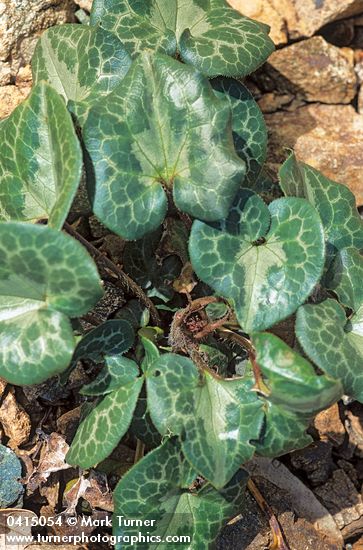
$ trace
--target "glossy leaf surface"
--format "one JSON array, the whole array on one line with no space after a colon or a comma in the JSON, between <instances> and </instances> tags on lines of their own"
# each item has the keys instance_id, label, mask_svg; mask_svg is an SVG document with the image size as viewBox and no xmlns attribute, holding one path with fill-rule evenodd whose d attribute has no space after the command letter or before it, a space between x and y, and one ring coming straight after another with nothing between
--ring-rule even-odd
<instances>
[{"instance_id":1,"label":"glossy leaf surface","mask_svg":"<svg viewBox=\"0 0 363 550\"><path fill-rule=\"evenodd\" d=\"M77 24L66 24L47 29L42 35L37 44L32 61L33 79L35 83L45 79L63 97L72 110L84 120L87 112L91 106L106 97L122 80L126 74L131 64L131 58L115 35L99 27L95 28Z\"/></svg>"},{"instance_id":2,"label":"glossy leaf surface","mask_svg":"<svg viewBox=\"0 0 363 550\"><path fill-rule=\"evenodd\" d=\"M86 334L78 344L72 360L74 364L81 359L90 359L96 361L100 360L105 356L121 354L127 352L133 344L135 336L133 328L128 321L122 319L118 320L109 320L100 325Z\"/></svg>"},{"instance_id":3,"label":"glossy leaf surface","mask_svg":"<svg viewBox=\"0 0 363 550\"><path fill-rule=\"evenodd\" d=\"M346 307L350 308L354 311L357 311L363 303L363 257L357 249L351 248L342 249L337 255L327 276L327 285L329 289L334 291L338 297L340 302Z\"/></svg>"},{"instance_id":4,"label":"glossy leaf surface","mask_svg":"<svg viewBox=\"0 0 363 550\"><path fill-rule=\"evenodd\" d=\"M260 173L266 158L267 150L267 129L262 112L252 95L246 87L235 79L221 78L210 81L216 93L218 98L224 98L229 102L232 113L232 127L234 144L237 154L246 162L247 170L245 181L246 186L250 185L253 186Z\"/></svg>"},{"instance_id":5,"label":"glossy leaf surface","mask_svg":"<svg viewBox=\"0 0 363 550\"><path fill-rule=\"evenodd\" d=\"M267 385L270 391L268 398L271 403L282 406L287 411L305 414L315 413L338 401L343 392L340 382L326 376L317 376L311 364L293 350L279 338L272 334L263 333L253 335L253 342L256 349L256 360L263 375L267 377Z\"/></svg>"},{"instance_id":6,"label":"glossy leaf surface","mask_svg":"<svg viewBox=\"0 0 363 550\"><path fill-rule=\"evenodd\" d=\"M34 223L41 219L48 219L48 225L61 230L77 190L81 175L82 163L82 152L73 125L72 120L61 97L48 84L40 83L35 87L27 100L20 104L0 126L0 220L23 221Z\"/></svg>"},{"instance_id":7,"label":"glossy leaf surface","mask_svg":"<svg viewBox=\"0 0 363 550\"><path fill-rule=\"evenodd\" d=\"M152 49L174 56L177 51L184 62L195 66L199 71L208 76L216 76L222 74L228 76L245 76L253 71L264 62L274 49L274 45L268 36L269 27L241 15L223 0L190 0L186 3L182 0L146 0L139 2L132 0L94 0L90 23L113 31L128 48L132 56L145 49Z\"/></svg>"},{"instance_id":8,"label":"glossy leaf surface","mask_svg":"<svg viewBox=\"0 0 363 550\"><path fill-rule=\"evenodd\" d=\"M296 325L296 333L300 343L306 353L315 364L325 372L341 381L346 393L363 403L363 373L362 369L363 357L363 307L359 308L355 314L348 320L344 308L334 300L328 299L317 305L306 305L298 309Z\"/></svg>"},{"instance_id":9,"label":"glossy leaf surface","mask_svg":"<svg viewBox=\"0 0 363 550\"><path fill-rule=\"evenodd\" d=\"M249 190L243 189L237 197L227 219L217 224L207 224L196 220L193 225L189 245L190 257L196 273L201 280L211 286L217 293L233 301L239 323L246 332L266 329L293 313L307 298L321 277L325 258L324 235L320 219L315 210L306 200L291 198L279 199L266 206L259 197Z\"/></svg>"},{"instance_id":10,"label":"glossy leaf surface","mask_svg":"<svg viewBox=\"0 0 363 550\"><path fill-rule=\"evenodd\" d=\"M82 246L72 238L47 227L22 223L9 222L0 225L0 376L15 384L34 384L64 370L70 362L75 345L75 341L69 318L83 315L102 297L102 290L98 273L95 264Z\"/></svg>"},{"instance_id":11,"label":"glossy leaf surface","mask_svg":"<svg viewBox=\"0 0 363 550\"><path fill-rule=\"evenodd\" d=\"M138 519L151 519L155 520L152 526L143 527L124 528L124 534L131 535L143 530L148 531L150 535L159 536L163 542L167 536L184 535L190 536L190 542L181 546L194 550L202 548L211 548L219 530L228 519L232 516L236 509L232 497L230 502L214 489L210 488L199 493L190 493L185 487L185 474L191 469L180 453L179 445L175 441L167 440L163 445L151 452L125 474L114 491L115 515ZM162 547L160 543L150 543L149 548L154 549ZM136 548L143 548L145 544L140 543ZM122 547L129 547L126 542ZM233 496L237 493L234 489Z\"/></svg>"},{"instance_id":12,"label":"glossy leaf surface","mask_svg":"<svg viewBox=\"0 0 363 550\"><path fill-rule=\"evenodd\" d=\"M225 101L218 100L208 82L195 70L163 55L142 54L133 64L124 80L109 97L106 103L91 109L84 130L85 144L93 164L95 175L95 185L92 202L95 214L108 228L127 239L137 239L159 227L164 219L167 209L167 193L172 193L176 207L193 216L208 220L216 220L226 216L239 186L245 176L245 164L236 154L230 138L230 108Z\"/></svg>"},{"instance_id":13,"label":"glossy leaf surface","mask_svg":"<svg viewBox=\"0 0 363 550\"><path fill-rule=\"evenodd\" d=\"M134 380L114 390L92 408L91 413L81 422L66 458L67 463L74 465L78 465L83 468L88 468L94 466L108 456L112 452L128 429L132 419L133 414L143 382L143 378L134 378Z\"/></svg>"},{"instance_id":14,"label":"glossy leaf surface","mask_svg":"<svg viewBox=\"0 0 363 550\"><path fill-rule=\"evenodd\" d=\"M205 372L200 382L197 368L190 359L172 354L165 354L149 368L146 374L149 410L153 422L162 434L170 433L181 436L183 452L195 469L219 488L224 486L231 478L241 464L252 457L254 449L249 440L258 438L264 414L259 411L260 405L253 396L248 394L240 380L225 380L213 377L210 373Z\"/></svg>"},{"instance_id":15,"label":"glossy leaf surface","mask_svg":"<svg viewBox=\"0 0 363 550\"><path fill-rule=\"evenodd\" d=\"M123 355L114 355L105 358L105 365L95 380L89 384L83 386L80 392L82 395L93 396L100 396L108 394L122 386L124 386L132 382L139 373L138 365L132 360L122 356Z\"/></svg>"},{"instance_id":16,"label":"glossy leaf surface","mask_svg":"<svg viewBox=\"0 0 363 550\"><path fill-rule=\"evenodd\" d=\"M335 182L327 178L317 170L308 165L297 161L295 156L291 155L281 168L280 173L280 184L286 196L305 197L317 210L323 223L328 247L328 253L330 254L347 247L363 248L363 222L358 213L354 195L346 186Z\"/></svg>"}]
</instances>

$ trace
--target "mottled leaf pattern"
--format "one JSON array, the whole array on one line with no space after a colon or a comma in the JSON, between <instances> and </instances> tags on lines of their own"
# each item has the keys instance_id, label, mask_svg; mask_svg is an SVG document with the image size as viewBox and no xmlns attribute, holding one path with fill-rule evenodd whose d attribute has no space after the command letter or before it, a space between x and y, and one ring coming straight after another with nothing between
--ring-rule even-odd
<instances>
[{"instance_id":1,"label":"mottled leaf pattern","mask_svg":"<svg viewBox=\"0 0 363 550\"><path fill-rule=\"evenodd\" d=\"M254 443L257 455L275 458L295 450L303 448L310 444L313 440L306 432L312 420L312 415L298 415L279 406L275 405L268 401L266 401L263 406L265 417L264 423L259 440Z\"/></svg>"},{"instance_id":2,"label":"mottled leaf pattern","mask_svg":"<svg viewBox=\"0 0 363 550\"><path fill-rule=\"evenodd\" d=\"M84 120L89 109L92 105L105 98L123 79L131 64L131 58L115 35L99 27L95 28L77 24L67 24L53 27L45 31L37 44L32 61L33 79L35 83L44 80L50 83L57 92L62 95L72 110Z\"/></svg>"},{"instance_id":3,"label":"mottled leaf pattern","mask_svg":"<svg viewBox=\"0 0 363 550\"><path fill-rule=\"evenodd\" d=\"M164 354L157 360L149 363L147 370L145 369L149 411L154 424L162 435L170 434L179 435L183 432L185 420L189 415L194 414L194 394L199 382L199 374L194 364L190 359L174 354Z\"/></svg>"},{"instance_id":4,"label":"mottled leaf pattern","mask_svg":"<svg viewBox=\"0 0 363 550\"><path fill-rule=\"evenodd\" d=\"M128 321L122 319L118 320L109 320L100 325L86 334L78 344L72 360L74 364L81 359L90 359L95 361L100 360L106 355L115 355L127 352L133 344L135 336L133 328Z\"/></svg>"},{"instance_id":5,"label":"mottled leaf pattern","mask_svg":"<svg viewBox=\"0 0 363 550\"><path fill-rule=\"evenodd\" d=\"M93 396L100 396L108 394L122 386L124 386L132 382L138 374L139 370L137 364L132 360L122 356L123 355L113 355L105 358L105 365L95 380L89 384L83 386L80 392L82 395Z\"/></svg>"},{"instance_id":6,"label":"mottled leaf pattern","mask_svg":"<svg viewBox=\"0 0 363 550\"><path fill-rule=\"evenodd\" d=\"M261 110L251 94L246 87L237 80L225 78L213 79L211 83L218 97L228 99L232 113L232 126L234 143L237 154L246 162L247 170L245 183L253 186L259 175L266 158L267 150L267 130Z\"/></svg>"},{"instance_id":7,"label":"mottled leaf pattern","mask_svg":"<svg viewBox=\"0 0 363 550\"><path fill-rule=\"evenodd\" d=\"M244 189L238 195L227 219L217 224L207 224L196 220L193 225L189 245L190 257L196 273L201 280L211 286L217 293L233 301L239 323L246 332L266 329L293 313L307 298L321 277L324 263L324 234L320 219L314 208L306 200L293 198L278 199L267 207L258 196L251 191Z\"/></svg>"},{"instance_id":8,"label":"mottled leaf pattern","mask_svg":"<svg viewBox=\"0 0 363 550\"><path fill-rule=\"evenodd\" d=\"M90 414L81 422L66 458L67 463L74 465L78 465L83 468L90 468L105 459L112 452L126 432L131 422L133 414L143 382L143 378L137 378L125 385L118 388L110 393L101 401L94 406Z\"/></svg>"},{"instance_id":9,"label":"mottled leaf pattern","mask_svg":"<svg viewBox=\"0 0 363 550\"><path fill-rule=\"evenodd\" d=\"M254 449L249 440L258 438L263 418L260 405L253 395L248 392L240 380L225 380L212 376L209 372L205 372L200 382L197 368L191 360L174 354L165 354L146 371L149 411L154 424L162 434L181 435L183 453L198 472L212 482L214 486L221 488L228 482L242 463L252 457Z\"/></svg>"},{"instance_id":10,"label":"mottled leaf pattern","mask_svg":"<svg viewBox=\"0 0 363 550\"><path fill-rule=\"evenodd\" d=\"M115 515L130 518L155 520L153 525L145 527L123 527L123 533L130 536L139 532L161 537L161 543L149 543L147 547L154 550L165 546L167 536L181 535L190 537L190 542L179 546L193 550L206 549L211 548L219 530L223 525L236 511L236 505L233 498L236 494L236 487L232 487L230 492L225 495L230 498L230 502L213 488L195 493L191 493L184 489L185 472L189 467L180 453L179 445L175 441L167 440L163 445L151 452L124 475L114 491ZM136 548L144 548L145 544L141 543L132 546ZM122 547L130 548L126 542ZM114 526L119 522L115 517ZM241 498L238 494L238 502L239 506ZM118 533L114 528L114 534Z\"/></svg>"},{"instance_id":11,"label":"mottled leaf pattern","mask_svg":"<svg viewBox=\"0 0 363 550\"><path fill-rule=\"evenodd\" d=\"M245 76L258 68L274 50L274 46L268 35L269 28L265 25L249 19L233 9L225 0L190 0L186 2L182 0L145 0L141 2L134 0L94 0L91 16L91 25L98 24L107 29L113 31L128 48L132 55L149 48L174 56L178 52L183 61L196 67L199 71L208 76Z\"/></svg>"},{"instance_id":12,"label":"mottled leaf pattern","mask_svg":"<svg viewBox=\"0 0 363 550\"><path fill-rule=\"evenodd\" d=\"M363 248L363 221L358 214L354 195L348 188L327 178L317 170L308 165L297 161L295 155L291 155L281 168L280 173L280 182L285 195L306 198L317 210L323 223L327 242L329 256L337 250L349 247Z\"/></svg>"},{"instance_id":13,"label":"mottled leaf pattern","mask_svg":"<svg viewBox=\"0 0 363 550\"><path fill-rule=\"evenodd\" d=\"M84 140L93 165L95 176L95 188L91 190L94 212L108 228L129 240L137 239L159 227L164 219L167 209L167 193L172 193L176 207L193 216L210 221L225 217L245 174L245 164L236 154L230 138L230 111L228 103L217 98L208 82L194 69L163 55L141 54L133 64L124 80L108 98L107 103L91 109L84 130Z\"/></svg>"},{"instance_id":14,"label":"mottled leaf pattern","mask_svg":"<svg viewBox=\"0 0 363 550\"><path fill-rule=\"evenodd\" d=\"M39 225L31 225L24 223L9 222L0 224L0 376L14 384L34 384L64 370L70 362L75 345L75 341L69 318L84 315L103 294L96 266L83 247L73 239L55 230Z\"/></svg>"},{"instance_id":15,"label":"mottled leaf pattern","mask_svg":"<svg viewBox=\"0 0 363 550\"><path fill-rule=\"evenodd\" d=\"M334 291L343 305L350 308L355 312L363 305L363 257L357 249L351 247L342 250L338 252L327 276L327 285L329 289Z\"/></svg>"},{"instance_id":16,"label":"mottled leaf pattern","mask_svg":"<svg viewBox=\"0 0 363 550\"><path fill-rule=\"evenodd\" d=\"M63 101L51 87L44 83L40 83L33 90L29 98L19 105L8 118L0 126L0 220L35 222L41 219L47 219L49 225L57 229L61 228L66 218L80 181L82 166L82 153L70 116Z\"/></svg>"},{"instance_id":17,"label":"mottled leaf pattern","mask_svg":"<svg viewBox=\"0 0 363 550\"><path fill-rule=\"evenodd\" d=\"M360 308L352 318L348 321L344 308L334 300L329 299L317 305L309 304L299 308L297 315L296 331L299 341L307 355L317 366L330 375L342 381L345 392L363 403L363 373L362 369L363 357L363 308Z\"/></svg>"},{"instance_id":18,"label":"mottled leaf pattern","mask_svg":"<svg viewBox=\"0 0 363 550\"><path fill-rule=\"evenodd\" d=\"M340 382L326 376L317 376L311 364L292 349L274 334L260 333L253 336L253 341L256 351L256 360L262 373L268 380L267 385L271 393L268 398L271 403L282 406L285 410L305 414L314 414L338 401L343 392Z\"/></svg>"}]
</instances>

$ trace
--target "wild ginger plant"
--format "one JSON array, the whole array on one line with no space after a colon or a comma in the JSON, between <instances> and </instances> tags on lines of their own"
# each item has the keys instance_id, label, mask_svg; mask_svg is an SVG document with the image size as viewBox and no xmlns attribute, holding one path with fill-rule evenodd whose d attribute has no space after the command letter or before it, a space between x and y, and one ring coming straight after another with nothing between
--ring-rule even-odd
<instances>
[{"instance_id":1,"label":"wild ginger plant","mask_svg":"<svg viewBox=\"0 0 363 550\"><path fill-rule=\"evenodd\" d=\"M262 113L241 80L261 65L274 49L266 26L239 14L222 0L95 0L89 25L68 24L49 29L40 37L32 63L34 84L31 94L0 126L0 376L13 384L30 385L59 374L64 381L79 360L92 360L102 365L96 378L79 392L92 402L80 424L67 457L68 463L87 469L105 460L127 433L145 444L147 453L121 478L114 492L115 516L156 520L148 533L163 540L177 534L190 535L189 549L212 547L220 529L242 506L247 475L242 465L256 455L276 457L309 444L308 428L315 415L346 395L363 402L363 258L363 227L351 192L290 155L279 172L280 198L264 192L267 133ZM108 230L125 240L122 271L66 222L84 172L92 212ZM102 296L102 283L94 261L106 262L126 290L128 302L111 318L80 338L75 336L76 321L92 309ZM115 534L126 538L141 529L114 524ZM283 320L288 328L288 337L279 337ZM159 547L155 537L147 547Z\"/></svg>"}]
</instances>

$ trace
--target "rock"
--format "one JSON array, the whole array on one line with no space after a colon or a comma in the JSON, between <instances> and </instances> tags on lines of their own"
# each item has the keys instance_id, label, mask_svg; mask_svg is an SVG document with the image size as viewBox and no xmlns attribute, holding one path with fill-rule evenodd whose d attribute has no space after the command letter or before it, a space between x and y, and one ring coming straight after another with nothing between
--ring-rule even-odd
<instances>
[{"instance_id":1,"label":"rock","mask_svg":"<svg viewBox=\"0 0 363 550\"><path fill-rule=\"evenodd\" d=\"M72 0L23 0L0 0L0 61L10 62L15 76L20 66L29 63L37 40L41 32L48 27L73 20L73 14L75 10L75 6Z\"/></svg>"},{"instance_id":2,"label":"rock","mask_svg":"<svg viewBox=\"0 0 363 550\"><path fill-rule=\"evenodd\" d=\"M301 41L292 45L274 52L264 67L254 77L259 87L266 91L270 91L273 82L273 89L283 94L290 93L295 94L297 98L303 99L310 102L318 102L332 104L341 104L350 103L355 96L357 80L354 69L354 55L352 50L342 53L340 49L328 43L320 35L305 41Z\"/></svg>"},{"instance_id":3,"label":"rock","mask_svg":"<svg viewBox=\"0 0 363 550\"><path fill-rule=\"evenodd\" d=\"M263 113L271 113L281 109L285 107L290 104L293 100L293 95L288 93L289 94L277 94L273 92L265 93L258 102L259 106Z\"/></svg>"},{"instance_id":4,"label":"rock","mask_svg":"<svg viewBox=\"0 0 363 550\"><path fill-rule=\"evenodd\" d=\"M308 446L307 448L291 453L290 457L293 467L304 472L313 486L322 484L327 481L331 473L333 467L332 456L332 445L328 442L319 441Z\"/></svg>"},{"instance_id":5,"label":"rock","mask_svg":"<svg viewBox=\"0 0 363 550\"><path fill-rule=\"evenodd\" d=\"M362 498L352 482L344 471L340 469L335 471L332 476L323 486L315 488L313 491L326 508L330 511L339 528L342 529L360 519L363 514L363 503Z\"/></svg>"},{"instance_id":6,"label":"rock","mask_svg":"<svg viewBox=\"0 0 363 550\"><path fill-rule=\"evenodd\" d=\"M350 444L354 447L355 454L361 458L363 458L363 429L362 425L363 417L361 406L353 404L350 410L346 410L346 416L345 425L348 435Z\"/></svg>"},{"instance_id":7,"label":"rock","mask_svg":"<svg viewBox=\"0 0 363 550\"><path fill-rule=\"evenodd\" d=\"M331 442L334 447L340 447L344 442L346 434L343 423L340 418L339 405L336 403L329 408L319 413L315 418L313 423L315 428L319 433L320 439L324 441L327 440Z\"/></svg>"},{"instance_id":8,"label":"rock","mask_svg":"<svg viewBox=\"0 0 363 550\"><path fill-rule=\"evenodd\" d=\"M363 86L361 86L358 97L358 111L362 116L363 114Z\"/></svg>"},{"instance_id":9,"label":"rock","mask_svg":"<svg viewBox=\"0 0 363 550\"><path fill-rule=\"evenodd\" d=\"M326 176L349 187L356 196L358 206L363 204L363 160L362 153L363 131L363 116L356 113L353 107L349 105L342 105L336 106L315 104L302 107L294 112L276 112L265 116L270 136L268 159L267 167L273 175L277 173L278 167L287 157L287 148L294 148L298 158L303 161L322 171Z\"/></svg>"},{"instance_id":10,"label":"rock","mask_svg":"<svg viewBox=\"0 0 363 550\"><path fill-rule=\"evenodd\" d=\"M27 97L30 92L31 86L18 87L14 85L8 85L6 86L0 87L0 119L4 118L10 115L17 105Z\"/></svg>"},{"instance_id":11,"label":"rock","mask_svg":"<svg viewBox=\"0 0 363 550\"><path fill-rule=\"evenodd\" d=\"M10 63L6 62L1 62L0 60L0 86L3 86L9 84L11 80L11 70Z\"/></svg>"},{"instance_id":12,"label":"rock","mask_svg":"<svg viewBox=\"0 0 363 550\"><path fill-rule=\"evenodd\" d=\"M291 0L294 10L288 10L287 15L289 32L291 38L298 38L304 36L311 36L317 31L324 26L335 21L347 18L362 13L363 9L363 0Z\"/></svg>"},{"instance_id":13,"label":"rock","mask_svg":"<svg viewBox=\"0 0 363 550\"><path fill-rule=\"evenodd\" d=\"M0 422L3 428L5 434L9 439L7 444L10 448L15 449L29 440L31 429L31 424L29 416L17 401L14 390L13 389L7 393L1 403L0 410Z\"/></svg>"},{"instance_id":14,"label":"rock","mask_svg":"<svg viewBox=\"0 0 363 550\"><path fill-rule=\"evenodd\" d=\"M286 23L284 13L287 9L291 9L289 0L228 0L229 4L237 10L241 12L242 14L267 24L271 27L270 36L273 41L276 45L286 44L288 40Z\"/></svg>"},{"instance_id":15,"label":"rock","mask_svg":"<svg viewBox=\"0 0 363 550\"><path fill-rule=\"evenodd\" d=\"M81 8L79 9L83 9L89 12L91 11L93 0L75 0L75 3Z\"/></svg>"}]
</instances>

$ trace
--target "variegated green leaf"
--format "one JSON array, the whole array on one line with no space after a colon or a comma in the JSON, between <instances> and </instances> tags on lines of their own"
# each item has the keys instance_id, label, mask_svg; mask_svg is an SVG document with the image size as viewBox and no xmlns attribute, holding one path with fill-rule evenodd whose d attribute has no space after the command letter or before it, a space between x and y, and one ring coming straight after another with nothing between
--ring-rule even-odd
<instances>
[{"instance_id":1,"label":"variegated green leaf","mask_svg":"<svg viewBox=\"0 0 363 550\"><path fill-rule=\"evenodd\" d=\"M121 354L127 352L133 345L135 336L134 329L128 321L122 319L118 320L109 320L100 325L86 334L78 344L72 359L73 364L82 359L90 359L96 361L101 360L104 356Z\"/></svg>"},{"instance_id":2,"label":"variegated green leaf","mask_svg":"<svg viewBox=\"0 0 363 550\"><path fill-rule=\"evenodd\" d=\"M41 219L48 219L48 225L60 230L65 220L80 182L82 166L82 152L73 125L71 117L62 98L47 84L41 83L35 87L27 100L20 104L0 126L0 220L35 222Z\"/></svg>"},{"instance_id":3,"label":"variegated green leaf","mask_svg":"<svg viewBox=\"0 0 363 550\"><path fill-rule=\"evenodd\" d=\"M137 364L132 360L120 355L113 355L105 358L105 365L95 380L89 384L83 386L80 392L82 395L93 396L100 396L108 394L122 386L124 386L132 382L138 374L139 370Z\"/></svg>"},{"instance_id":4,"label":"variegated green leaf","mask_svg":"<svg viewBox=\"0 0 363 550\"><path fill-rule=\"evenodd\" d=\"M312 365L276 336L268 333L258 333L253 336L253 341L256 351L256 361L262 373L268 380L266 384L270 391L268 398L271 403L282 406L286 411L313 415L339 400L343 393L342 387L339 381L324 375L317 376Z\"/></svg>"},{"instance_id":5,"label":"variegated green leaf","mask_svg":"<svg viewBox=\"0 0 363 550\"><path fill-rule=\"evenodd\" d=\"M192 228L189 246L190 256L195 272L201 280L211 286L219 294L233 301L238 320L244 330L248 332L266 329L293 313L307 298L322 275L325 255L323 230L319 216L315 210L306 200L294 198L277 199L267 207L258 196L251 191L242 189L237 197L227 219L216 224L207 224L200 221L195 221Z\"/></svg>"},{"instance_id":6,"label":"variegated green leaf","mask_svg":"<svg viewBox=\"0 0 363 550\"><path fill-rule=\"evenodd\" d=\"M266 158L267 150L267 129L262 112L251 94L247 88L237 80L225 78L213 79L211 83L218 97L228 99L232 113L232 127L234 143L237 154L246 162L247 170L245 181L246 184L253 186L260 173Z\"/></svg>"},{"instance_id":7,"label":"variegated green leaf","mask_svg":"<svg viewBox=\"0 0 363 550\"><path fill-rule=\"evenodd\" d=\"M308 165L297 161L295 155L291 155L280 170L280 182L285 195L306 198L317 210L323 223L328 247L327 251L330 256L338 250L349 247L363 248L363 221L360 217L356 207L356 202L353 193L344 185L335 182L327 178L317 170Z\"/></svg>"},{"instance_id":8,"label":"variegated green leaf","mask_svg":"<svg viewBox=\"0 0 363 550\"><path fill-rule=\"evenodd\" d=\"M76 24L66 24L53 27L44 32L36 47L32 61L33 79L35 83L44 80L50 83L64 98L72 111L84 121L89 108L95 103L104 99L123 79L131 64L131 58L115 35L99 27L95 28Z\"/></svg>"},{"instance_id":9,"label":"variegated green leaf","mask_svg":"<svg viewBox=\"0 0 363 550\"><path fill-rule=\"evenodd\" d=\"M265 421L259 440L254 443L257 455L274 458L296 450L301 449L309 445L313 440L311 436L306 433L312 419L312 415L299 415L274 404L266 400L263 406Z\"/></svg>"},{"instance_id":10,"label":"variegated green leaf","mask_svg":"<svg viewBox=\"0 0 363 550\"><path fill-rule=\"evenodd\" d=\"M103 294L98 273L95 264L82 246L73 239L51 228L23 223L8 222L0 224L0 376L14 384L31 384L38 383L63 370L69 365L75 345L75 341L69 317L76 317L85 314Z\"/></svg>"},{"instance_id":11,"label":"variegated green leaf","mask_svg":"<svg viewBox=\"0 0 363 550\"><path fill-rule=\"evenodd\" d=\"M198 472L212 482L215 487L221 488L230 480L240 465L252 457L254 449L249 440L258 438L262 424L263 416L260 405L253 394L248 392L241 380L225 380L214 376L209 372L205 372L200 380L197 368L190 359L173 354L164 354L146 372L146 379L149 411L153 422L162 434L172 434L181 436L183 453Z\"/></svg>"},{"instance_id":12,"label":"variegated green leaf","mask_svg":"<svg viewBox=\"0 0 363 550\"><path fill-rule=\"evenodd\" d=\"M274 46L268 35L269 28L265 25L243 16L235 10L224 0L190 0L186 2L182 0L145 0L141 2L133 0L94 0L90 23L113 31L128 48L132 56L145 49L153 49L171 55L178 53L183 61L196 67L199 71L208 76L224 75L229 76L245 76L258 68L274 50Z\"/></svg>"},{"instance_id":13,"label":"variegated green leaf","mask_svg":"<svg viewBox=\"0 0 363 550\"><path fill-rule=\"evenodd\" d=\"M71 446L66 456L67 463L73 465L78 465L83 468L90 468L105 459L112 452L128 429L132 419L133 414L143 382L143 378L136 378L134 375L134 380L108 394L106 397L94 406L90 414L81 422Z\"/></svg>"},{"instance_id":14,"label":"variegated green leaf","mask_svg":"<svg viewBox=\"0 0 363 550\"><path fill-rule=\"evenodd\" d=\"M342 250L338 252L330 270L327 275L327 287L335 292L343 305L350 308L354 311L357 311L363 303L363 257L357 249L351 247Z\"/></svg>"},{"instance_id":15,"label":"variegated green leaf","mask_svg":"<svg viewBox=\"0 0 363 550\"><path fill-rule=\"evenodd\" d=\"M159 432L154 425L147 410L147 397L139 397L134 413L132 422L129 428L129 432L136 438L141 440L145 444L148 449L152 449L160 445L162 438Z\"/></svg>"},{"instance_id":16,"label":"variegated green leaf","mask_svg":"<svg viewBox=\"0 0 363 550\"><path fill-rule=\"evenodd\" d=\"M362 305L351 318L347 319L344 308L334 300L329 299L317 305L306 305L298 309L296 324L296 331L299 341L307 355L317 366L330 375L342 381L345 392L363 403L363 309Z\"/></svg>"},{"instance_id":17,"label":"variegated green leaf","mask_svg":"<svg viewBox=\"0 0 363 550\"><path fill-rule=\"evenodd\" d=\"M160 542L150 542L147 547L153 550L164 547L168 537L181 535L188 537L180 546L192 550L206 549L211 548L221 527L237 511L236 493L240 493L237 483L246 483L246 478L240 480L226 491L226 498L209 486L199 492L191 493L185 489L185 472L191 469L181 455L179 446L175 441L167 440L163 445L151 452L126 473L116 487L114 494L115 510L114 523L114 534L121 534L129 536L140 534L160 537ZM127 518L155 520L150 525L141 527L127 527L119 524L119 517ZM131 548L129 537L121 546L125 548ZM134 544L134 548L144 548L146 543ZM241 506L241 495L237 494L237 505Z\"/></svg>"},{"instance_id":18,"label":"variegated green leaf","mask_svg":"<svg viewBox=\"0 0 363 550\"><path fill-rule=\"evenodd\" d=\"M95 176L95 187L91 191L94 212L108 228L127 239L137 239L159 227L164 219L167 209L167 194L172 193L175 204L178 209L204 220L215 220L225 217L245 174L245 163L236 155L230 135L230 110L227 102L218 99L207 81L194 69L161 54L153 56L147 53L139 55L123 81L109 97L106 103L91 110L84 128L84 140L93 165Z\"/></svg>"}]
</instances>

